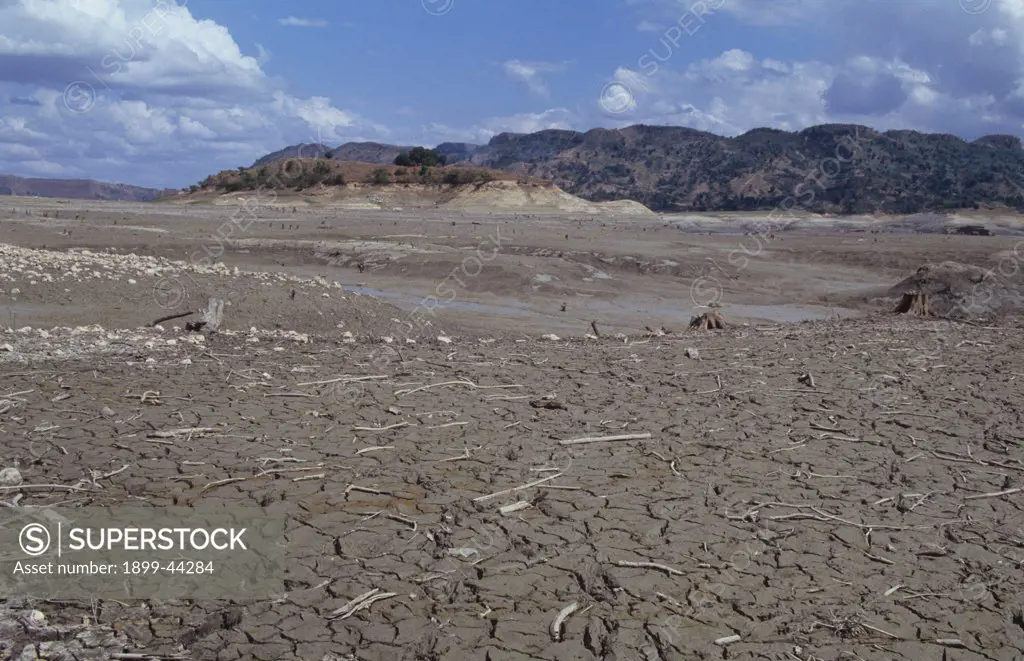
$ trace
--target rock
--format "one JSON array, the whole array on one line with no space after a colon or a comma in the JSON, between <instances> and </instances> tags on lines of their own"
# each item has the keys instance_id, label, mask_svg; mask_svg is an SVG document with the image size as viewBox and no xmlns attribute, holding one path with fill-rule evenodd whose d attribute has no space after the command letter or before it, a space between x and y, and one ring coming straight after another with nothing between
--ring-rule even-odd
<instances>
[{"instance_id":1,"label":"rock","mask_svg":"<svg viewBox=\"0 0 1024 661\"><path fill-rule=\"evenodd\" d=\"M542 339L549 341L558 341L561 339L559 336L552 334L544 334L543 336L542 334Z\"/></svg>"},{"instance_id":2,"label":"rock","mask_svg":"<svg viewBox=\"0 0 1024 661\"><path fill-rule=\"evenodd\" d=\"M104 406L101 410L101 414L105 417L112 417L115 415L115 411L108 407Z\"/></svg>"},{"instance_id":3,"label":"rock","mask_svg":"<svg viewBox=\"0 0 1024 661\"><path fill-rule=\"evenodd\" d=\"M695 360L699 359L699 351L695 348L686 348L684 353L686 357Z\"/></svg>"},{"instance_id":4,"label":"rock","mask_svg":"<svg viewBox=\"0 0 1024 661\"><path fill-rule=\"evenodd\" d=\"M12 352L14 351L14 347L10 344L8 343L4 343L6 344L0 345L0 351L7 352Z\"/></svg>"},{"instance_id":5,"label":"rock","mask_svg":"<svg viewBox=\"0 0 1024 661\"><path fill-rule=\"evenodd\" d=\"M0 486L10 487L22 485L23 479L18 469L11 467L0 470Z\"/></svg>"}]
</instances>

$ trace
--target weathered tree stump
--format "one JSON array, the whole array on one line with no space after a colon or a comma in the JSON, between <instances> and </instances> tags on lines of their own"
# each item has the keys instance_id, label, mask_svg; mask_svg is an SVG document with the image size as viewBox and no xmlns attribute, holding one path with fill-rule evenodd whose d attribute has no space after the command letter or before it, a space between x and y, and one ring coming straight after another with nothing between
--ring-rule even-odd
<instances>
[{"instance_id":1,"label":"weathered tree stump","mask_svg":"<svg viewBox=\"0 0 1024 661\"><path fill-rule=\"evenodd\" d=\"M208 307L201 315L201 319L209 331L213 333L218 332L223 320L223 316L224 300L211 297L208 302Z\"/></svg>"},{"instance_id":2,"label":"weathered tree stump","mask_svg":"<svg viewBox=\"0 0 1024 661\"><path fill-rule=\"evenodd\" d=\"M726 325L720 313L716 311L712 311L703 314L692 319L689 325L689 329L704 330L717 330L724 329Z\"/></svg>"},{"instance_id":3,"label":"weathered tree stump","mask_svg":"<svg viewBox=\"0 0 1024 661\"><path fill-rule=\"evenodd\" d=\"M935 316L931 306L931 302L929 296L921 292L910 292L904 294L894 311L895 313L904 314L911 314L917 316Z\"/></svg>"}]
</instances>

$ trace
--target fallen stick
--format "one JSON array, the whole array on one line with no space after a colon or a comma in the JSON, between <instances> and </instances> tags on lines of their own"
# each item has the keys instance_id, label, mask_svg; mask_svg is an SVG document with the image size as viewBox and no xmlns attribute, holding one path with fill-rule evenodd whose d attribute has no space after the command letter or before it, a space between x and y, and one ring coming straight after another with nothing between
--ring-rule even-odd
<instances>
[{"instance_id":1,"label":"fallen stick","mask_svg":"<svg viewBox=\"0 0 1024 661\"><path fill-rule=\"evenodd\" d=\"M522 490L534 487L557 478L563 475L563 471L553 475L533 481L523 485L516 487L493 493L477 497L473 499L473 502L481 502L497 496L507 495Z\"/></svg>"},{"instance_id":2,"label":"fallen stick","mask_svg":"<svg viewBox=\"0 0 1024 661\"><path fill-rule=\"evenodd\" d=\"M652 437L651 433L639 433L635 434L631 434L597 437L587 437L569 440L560 441L560 445L564 446L569 445L603 442L621 441L647 439Z\"/></svg>"},{"instance_id":3,"label":"fallen stick","mask_svg":"<svg viewBox=\"0 0 1024 661\"><path fill-rule=\"evenodd\" d=\"M368 452L372 452L382 450L391 450L395 449L395 446L370 446L356 451L355 455L361 455Z\"/></svg>"},{"instance_id":4,"label":"fallen stick","mask_svg":"<svg viewBox=\"0 0 1024 661\"><path fill-rule=\"evenodd\" d=\"M153 327L164 322L173 320L189 316L197 313L194 311L188 311L190 312L179 313L166 316L157 319L150 323L148 326Z\"/></svg>"},{"instance_id":5,"label":"fallen stick","mask_svg":"<svg viewBox=\"0 0 1024 661\"><path fill-rule=\"evenodd\" d=\"M9 491L45 489L54 490L79 491L90 491L89 489L82 487L70 485L50 484L25 484L17 486L0 486L0 490Z\"/></svg>"},{"instance_id":6,"label":"fallen stick","mask_svg":"<svg viewBox=\"0 0 1024 661\"><path fill-rule=\"evenodd\" d=\"M396 397L404 396L432 388L450 385L462 385L470 387L474 389L490 389L513 388L520 388L524 386L518 384L504 385L499 385L483 386L475 384L468 380L453 380L419 387L412 389L402 389L394 392Z\"/></svg>"},{"instance_id":7,"label":"fallen stick","mask_svg":"<svg viewBox=\"0 0 1024 661\"><path fill-rule=\"evenodd\" d=\"M357 431L365 431L376 432L389 430L408 426L412 424L407 421L381 427L362 427L358 426L352 428Z\"/></svg>"},{"instance_id":8,"label":"fallen stick","mask_svg":"<svg viewBox=\"0 0 1024 661\"><path fill-rule=\"evenodd\" d=\"M299 383L295 387L302 387L314 385L325 385L343 382L356 382L368 380L383 379L391 378L389 375L373 375L375 376L353 377L344 376L325 380Z\"/></svg>"},{"instance_id":9,"label":"fallen stick","mask_svg":"<svg viewBox=\"0 0 1024 661\"><path fill-rule=\"evenodd\" d=\"M8 399L17 397L21 395L28 394L35 392L35 389L31 389L27 390L9 393L4 395L0 395L0 399Z\"/></svg>"},{"instance_id":10,"label":"fallen stick","mask_svg":"<svg viewBox=\"0 0 1024 661\"><path fill-rule=\"evenodd\" d=\"M299 472L309 472L323 469L324 468L322 464L318 464L317 466L307 467L282 468L274 469L263 469L253 477L262 477L268 475Z\"/></svg>"},{"instance_id":11,"label":"fallen stick","mask_svg":"<svg viewBox=\"0 0 1024 661\"><path fill-rule=\"evenodd\" d=\"M321 473L313 475L301 476L292 479L292 482L297 482L309 480L320 479L324 478L326 474L324 473Z\"/></svg>"},{"instance_id":12,"label":"fallen stick","mask_svg":"<svg viewBox=\"0 0 1024 661\"><path fill-rule=\"evenodd\" d=\"M578 609L578 602L574 601L559 611L552 623L550 629L552 639L556 642L561 641L561 631L565 620L574 612Z\"/></svg>"},{"instance_id":13,"label":"fallen stick","mask_svg":"<svg viewBox=\"0 0 1024 661\"><path fill-rule=\"evenodd\" d=\"M228 478L208 483L208 484L201 489L200 493L203 493L210 489L216 488L228 484L243 481L250 479L249 475L244 477L238 477Z\"/></svg>"},{"instance_id":14,"label":"fallen stick","mask_svg":"<svg viewBox=\"0 0 1024 661\"><path fill-rule=\"evenodd\" d=\"M972 496L966 496L963 500L972 500L990 498L1010 495L1024 491L1024 487L1018 487L1014 488L1008 489L1002 491L985 493Z\"/></svg>"},{"instance_id":15,"label":"fallen stick","mask_svg":"<svg viewBox=\"0 0 1024 661\"><path fill-rule=\"evenodd\" d=\"M528 501L519 501L513 504L504 506L499 508L499 512L503 515L506 515L518 511L532 507L532 503Z\"/></svg>"},{"instance_id":16,"label":"fallen stick","mask_svg":"<svg viewBox=\"0 0 1024 661\"><path fill-rule=\"evenodd\" d=\"M315 398L319 396L307 393L293 392L285 392L283 393L264 393L264 397L290 397L311 398Z\"/></svg>"},{"instance_id":17,"label":"fallen stick","mask_svg":"<svg viewBox=\"0 0 1024 661\"><path fill-rule=\"evenodd\" d=\"M379 587L372 590L357 597L340 608L332 612L329 617L331 619L345 619L358 612L368 607L377 601L397 596L397 593L389 592L381 593Z\"/></svg>"},{"instance_id":18,"label":"fallen stick","mask_svg":"<svg viewBox=\"0 0 1024 661\"><path fill-rule=\"evenodd\" d=\"M367 487L363 487L358 485L349 485L344 492L346 496L351 491L355 491L377 495L392 495L391 492L379 490Z\"/></svg>"},{"instance_id":19,"label":"fallen stick","mask_svg":"<svg viewBox=\"0 0 1024 661\"><path fill-rule=\"evenodd\" d=\"M263 464L270 463L305 463L309 460L293 457L262 457L255 460Z\"/></svg>"},{"instance_id":20,"label":"fallen stick","mask_svg":"<svg viewBox=\"0 0 1024 661\"><path fill-rule=\"evenodd\" d=\"M210 427L193 427L162 431L155 431L147 434L147 438L151 439L156 438L173 438L180 435L191 434L200 434L213 432L217 431L216 428Z\"/></svg>"},{"instance_id":21,"label":"fallen stick","mask_svg":"<svg viewBox=\"0 0 1024 661\"><path fill-rule=\"evenodd\" d=\"M656 569L674 575L685 576L686 574L679 570L660 563L648 562L616 561L616 564L621 567L642 568L647 568Z\"/></svg>"},{"instance_id":22,"label":"fallen stick","mask_svg":"<svg viewBox=\"0 0 1024 661\"><path fill-rule=\"evenodd\" d=\"M467 447L462 455L460 455L453 457L444 458L436 461L438 463L456 461L470 459L470 451Z\"/></svg>"},{"instance_id":23,"label":"fallen stick","mask_svg":"<svg viewBox=\"0 0 1024 661\"><path fill-rule=\"evenodd\" d=\"M389 519L410 525L412 527L412 531L415 532L418 530L418 524L415 520L398 514L388 513L384 516Z\"/></svg>"},{"instance_id":24,"label":"fallen stick","mask_svg":"<svg viewBox=\"0 0 1024 661\"><path fill-rule=\"evenodd\" d=\"M934 642L939 645L962 648L965 648L966 646L963 641L957 638L937 638Z\"/></svg>"}]
</instances>

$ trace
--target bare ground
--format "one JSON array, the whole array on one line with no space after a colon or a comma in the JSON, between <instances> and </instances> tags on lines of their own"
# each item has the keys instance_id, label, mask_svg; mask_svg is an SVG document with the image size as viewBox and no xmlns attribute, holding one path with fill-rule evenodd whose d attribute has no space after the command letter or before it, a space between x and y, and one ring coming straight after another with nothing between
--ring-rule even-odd
<instances>
[{"instance_id":1,"label":"bare ground","mask_svg":"<svg viewBox=\"0 0 1024 661\"><path fill-rule=\"evenodd\" d=\"M0 467L17 465L26 484L63 484L86 490L59 494L44 489L8 489L2 499L18 507L75 504L276 504L292 514L293 561L279 599L258 602L44 601L14 597L1 602L0 640L11 658L117 658L132 653L187 654L192 659L1018 659L1024 654L1024 492L1020 410L1024 348L1015 317L981 325L870 316L776 325L754 319L720 333L678 331L678 319L658 316L651 292L685 298L700 258L729 251L737 238L679 235L676 229L596 228L579 239L625 264L625 258L677 261L680 273L628 274L628 267L610 269L615 280L565 280L609 299L630 298L648 315L608 315L600 323L627 329L676 321L671 333L583 339L591 314L554 326L547 317L525 317L520 325L472 307L426 328L408 324L408 311L307 278L316 273L301 249L224 255L230 265L255 268L276 258L297 279L267 283L267 276L191 273L190 297L231 292L226 332L201 341L168 323L163 328L137 329L165 309L153 301L151 281L111 266L114 276L55 280L67 265L36 253L54 282L13 269L5 252L5 304L27 306L16 325L36 328L0 331ZM786 236L737 273L725 294L753 306L778 288L778 303L806 303L827 294L821 283L892 284L908 274L902 264L954 255L980 263L1007 247L1000 237L899 237L868 248L871 238ZM25 224L0 223L0 242L63 248L113 241L122 248L182 259L188 233L173 240L93 228L87 241ZM545 218L491 263L511 269L521 251L547 249L564 256L532 256L547 272L582 264L557 237L574 230ZM462 250L389 260L368 285L400 280L400 269L422 269L413 280L423 283L466 258ZM553 293L508 285L508 273L460 290L460 300L483 302L489 296L555 303ZM402 229L426 234L431 244L456 250L487 228L418 219ZM329 613L372 588L396 593L347 619L329 619ZM152 430L208 426L206 433L152 443ZM374 227L338 229L340 241L371 238ZM561 441L637 433L650 437L565 444ZM770 274L804 283L803 290L782 290ZM553 632L552 624L563 607L579 607ZM100 322L107 330L51 327ZM534 328L575 339L538 339ZM512 228L534 227L521 218L502 221ZM291 456L300 462L268 463L260 458ZM522 509L502 515L500 507L526 501ZM43 614L46 626L27 618L30 609ZM686 245L698 259L678 259Z\"/></svg>"}]
</instances>

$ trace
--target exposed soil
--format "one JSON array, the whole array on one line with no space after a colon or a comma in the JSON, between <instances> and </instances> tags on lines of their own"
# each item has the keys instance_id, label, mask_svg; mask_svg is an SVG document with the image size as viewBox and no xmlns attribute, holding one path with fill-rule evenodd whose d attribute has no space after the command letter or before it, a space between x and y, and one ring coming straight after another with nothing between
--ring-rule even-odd
<instances>
[{"instance_id":1,"label":"exposed soil","mask_svg":"<svg viewBox=\"0 0 1024 661\"><path fill-rule=\"evenodd\" d=\"M131 224L167 232L114 228L109 207L89 213L89 229L50 219L0 223L0 243L61 249L59 254L3 248L0 259L2 302L18 319L0 334L0 469L16 466L24 483L0 492L7 505L259 505L289 512L291 557L277 600L207 601L0 599L0 658L113 659L126 652L198 659L334 660L431 659L899 659L1014 660L1024 655L1024 459L1020 407L1024 391L1024 319L1014 315L968 323L893 315L887 289L914 271L888 265L956 260L989 268L1013 243L1002 237L893 237L873 246L858 236L784 236L722 281L724 329L687 331L692 304L676 305L675 315L653 311L690 296L690 279L708 275L705 257L728 255L741 237L701 237L654 225L592 227L568 218L502 219L406 219L399 231L382 220L331 220L333 230L317 230L320 219L262 222L253 242L300 241L225 250L226 268L115 255L70 255L66 248L111 246L180 261L223 218L127 216ZM518 232L458 295L458 301L482 305L494 297L555 309L514 323L486 308L465 308L419 326L410 310L352 292L352 279L386 290L406 277L406 291L422 291L465 259L495 226ZM730 305L807 304L842 295L863 317L787 324L730 316ZM183 331L185 318L141 329L160 315L205 306L208 295L226 298L224 331L211 336ZM557 310L567 291L583 292L610 303L630 302L645 313L596 315ZM384 242L340 251L350 260L329 270L310 255L313 242ZM197 281L177 307L155 299L156 279ZM374 588L393 594L343 620L330 614ZM377 272L349 261L391 252ZM152 439L153 431L203 427L205 432ZM320 273L343 274L350 290L339 289ZM636 272L634 264L662 264L664 271ZM424 234L409 244L384 234ZM71 493L24 485L77 486ZM561 279L538 284L538 271ZM596 279L586 264L612 277Z\"/></svg>"}]
</instances>

